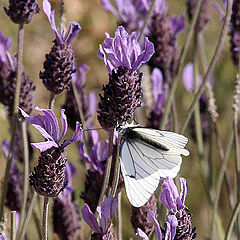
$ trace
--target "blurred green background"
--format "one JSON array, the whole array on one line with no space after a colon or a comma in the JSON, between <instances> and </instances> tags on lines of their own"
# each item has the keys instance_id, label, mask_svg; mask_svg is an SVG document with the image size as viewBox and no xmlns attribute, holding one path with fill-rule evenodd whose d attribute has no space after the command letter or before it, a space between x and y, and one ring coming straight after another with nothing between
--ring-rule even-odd
<instances>
[{"instance_id":1,"label":"blurred green background","mask_svg":"<svg viewBox=\"0 0 240 240\"><path fill-rule=\"evenodd\" d=\"M117 25L117 19L110 13L105 11L102 7L99 0L69 0L65 2L65 21L67 25L71 21L76 21L80 23L82 29L73 43L77 64L84 63L90 65L90 70L87 75L86 86L87 90L95 90L97 95L100 93L102 85L108 83L108 78L106 69L102 60L97 57L98 45L103 42L105 32L114 33ZM25 72L30 76L36 86L36 90L34 94L36 105L42 108L48 108L49 93L44 87L39 79L39 71L43 69L43 64L45 56L50 50L54 36L46 16L41 9L40 13L36 15L31 24L25 25L24 48L23 60ZM197 227L198 239L204 239L209 232L210 216L210 207L205 194L200 176L200 167L196 144L191 139L188 129L185 135L189 137L190 141L187 147L191 154L190 157L183 159L182 167L179 176L186 177L188 185L188 194L186 204L193 214L193 225ZM214 72L214 90L219 114L218 123L220 135L225 148L228 134L232 126L232 96L236 71L231 59L229 48L229 39L227 39L222 53ZM216 46L222 23L216 10L211 5L211 20L204 33L206 48L207 60L210 61ZM84 164L80 163L76 145L68 148L68 159L77 166L78 172L74 177L73 184L76 190L76 197L80 210L83 205L83 201L78 197L80 192L84 190L85 172ZM0 2L0 29L5 36L13 38L12 52L16 54L17 34L18 28L6 15L3 9L4 6L8 6L8 2L4 0ZM184 88L181 80L180 82L176 97L177 107L179 118L179 125L193 98ZM124 201L122 205L123 215L123 238L126 239L132 238L137 239L131 226L130 219L131 207L124 193ZM225 188L223 188L220 201L220 214L225 230L230 218L230 213ZM4 107L0 104L0 142L6 138L10 140L9 125L7 121ZM169 3L169 10L170 16L186 13L186 1L172 0ZM188 18L186 17L187 28L179 37L179 46L181 50L183 47L189 27ZM232 183L234 187L234 157L232 156L229 162L228 170L230 174ZM65 93L57 96L55 108L56 113L59 113L59 106L65 102ZM0 179L3 176L6 162L0 151ZM81 239L85 239L90 230L82 220ZM60 6L60 1L51 1L53 9L56 9L56 18L58 22ZM32 225L28 232L29 239L36 239L35 225ZM212 153L214 161L216 162L216 174L220 165L218 156L215 148ZM36 141L42 137L31 127L33 134L33 141ZM37 164L38 151L34 149L34 158L33 165ZM103 140L107 137L107 134L103 131L99 131ZM10 220L8 211L7 218L9 224ZM42 9L42 2L38 1L38 2ZM191 51L188 58L191 59ZM57 237L52 235L53 239ZM216 180L216 176L212 177Z\"/></svg>"}]
</instances>

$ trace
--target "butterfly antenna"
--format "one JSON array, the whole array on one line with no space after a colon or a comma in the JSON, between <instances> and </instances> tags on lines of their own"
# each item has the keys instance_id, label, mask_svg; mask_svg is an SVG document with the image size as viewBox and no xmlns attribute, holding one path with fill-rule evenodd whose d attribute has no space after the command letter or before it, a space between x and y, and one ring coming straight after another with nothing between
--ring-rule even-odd
<instances>
[{"instance_id":1,"label":"butterfly antenna","mask_svg":"<svg viewBox=\"0 0 240 240\"><path fill-rule=\"evenodd\" d=\"M102 128L90 128L88 129L83 129L84 133L86 131L98 130L96 131L101 130L105 130ZM109 130L112 129L114 128L109 128Z\"/></svg>"}]
</instances>

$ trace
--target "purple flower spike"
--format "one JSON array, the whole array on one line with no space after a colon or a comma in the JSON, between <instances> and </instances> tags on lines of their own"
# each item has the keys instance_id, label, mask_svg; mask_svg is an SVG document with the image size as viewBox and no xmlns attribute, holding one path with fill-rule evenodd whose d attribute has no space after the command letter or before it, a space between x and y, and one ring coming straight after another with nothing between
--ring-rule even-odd
<instances>
[{"instance_id":1,"label":"purple flower spike","mask_svg":"<svg viewBox=\"0 0 240 240\"><path fill-rule=\"evenodd\" d=\"M130 34L127 33L123 26L119 26L115 33L115 37L111 38L107 32L103 47L100 43L98 55L101 59L103 59L111 76L113 70L118 71L116 70L120 67L127 70L134 71L139 68L141 64L149 61L154 52L154 47L153 45L146 36L144 46L143 50L137 40L138 34L139 33L133 32Z\"/></svg>"},{"instance_id":2,"label":"purple flower spike","mask_svg":"<svg viewBox=\"0 0 240 240\"><path fill-rule=\"evenodd\" d=\"M94 232L91 236L96 236L100 237L96 239L113 239L111 238L106 238L106 236L112 236L112 234L110 230L111 226L111 221L114 215L117 208L117 200L111 197L107 197L109 198L105 198L105 199L101 206L97 208L99 214L101 225L98 224L97 219L92 212L87 204L84 205L81 211L82 212L82 216L85 221L91 228Z\"/></svg>"},{"instance_id":3,"label":"purple flower spike","mask_svg":"<svg viewBox=\"0 0 240 240\"><path fill-rule=\"evenodd\" d=\"M58 148L59 147L64 148L68 146L69 144L80 141L82 137L82 130L80 125L77 121L76 125L76 129L74 135L63 142L61 146L60 142L66 133L68 128L66 116L64 113L64 109L61 110L61 113L62 131L60 136L60 130L58 121L55 114L54 113L51 109L41 109L37 107L36 108L34 108L44 114L42 115L38 114L31 118L30 116L21 109L20 110L23 116L30 123L38 130L45 139L47 141L38 143L32 143L32 146L39 149L42 152L54 147Z\"/></svg>"},{"instance_id":4,"label":"purple flower spike","mask_svg":"<svg viewBox=\"0 0 240 240\"><path fill-rule=\"evenodd\" d=\"M185 24L184 19L185 21L185 16L186 15L182 14L179 16L173 17L171 18L173 29L174 35L176 35L181 32L185 29Z\"/></svg>"},{"instance_id":5,"label":"purple flower spike","mask_svg":"<svg viewBox=\"0 0 240 240\"><path fill-rule=\"evenodd\" d=\"M52 11L50 2L48 0L44 0L43 3L43 9L48 18L49 21L52 29L54 32L55 33L58 44L61 45L64 43L70 44L77 34L81 29L80 25L78 23L74 22L70 22L67 33L64 36L64 31L62 31L60 35L58 31L55 22L55 11Z\"/></svg>"}]
</instances>

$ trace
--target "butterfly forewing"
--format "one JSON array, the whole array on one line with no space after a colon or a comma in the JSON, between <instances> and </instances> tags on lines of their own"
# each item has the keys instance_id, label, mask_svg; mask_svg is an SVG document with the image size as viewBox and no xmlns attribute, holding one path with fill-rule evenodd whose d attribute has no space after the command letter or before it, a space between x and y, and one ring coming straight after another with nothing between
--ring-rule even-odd
<instances>
[{"instance_id":1,"label":"butterfly forewing","mask_svg":"<svg viewBox=\"0 0 240 240\"><path fill-rule=\"evenodd\" d=\"M188 156L189 152L184 148L189 140L187 138L179 134L171 132L138 127L134 127L126 130L126 134L122 134L122 139L120 149L120 158L122 173L124 179L127 196L131 204L136 207L139 207L143 205L147 202L158 186L161 177L168 177L175 178L178 172L179 172L182 160L181 154Z\"/></svg>"}]
</instances>

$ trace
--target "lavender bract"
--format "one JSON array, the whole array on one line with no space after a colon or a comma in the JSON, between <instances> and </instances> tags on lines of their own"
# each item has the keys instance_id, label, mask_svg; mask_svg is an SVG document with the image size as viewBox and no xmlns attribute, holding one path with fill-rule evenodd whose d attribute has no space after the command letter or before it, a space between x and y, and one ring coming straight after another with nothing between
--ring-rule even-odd
<instances>
[{"instance_id":1,"label":"lavender bract","mask_svg":"<svg viewBox=\"0 0 240 240\"><path fill-rule=\"evenodd\" d=\"M31 22L35 14L37 14L40 10L39 6L38 5L35 0L10 0L9 3L9 9L8 9L4 7L4 9L6 13L11 19L14 23L19 24L27 24Z\"/></svg>"},{"instance_id":2,"label":"lavender bract","mask_svg":"<svg viewBox=\"0 0 240 240\"><path fill-rule=\"evenodd\" d=\"M100 239L107 240L113 240L114 236L111 230L112 223L111 222L117 208L117 200L111 197L107 197L103 202L101 206L97 208L98 214L99 212L100 222L101 222L99 225L97 219L92 212L87 204L84 205L81 211L82 212L82 216L85 221L90 227L93 231L94 232L91 237L92 240L96 240Z\"/></svg>"},{"instance_id":3,"label":"lavender bract","mask_svg":"<svg viewBox=\"0 0 240 240\"><path fill-rule=\"evenodd\" d=\"M46 54L46 59L44 63L44 71L40 73L40 79L42 79L43 83L48 90L54 92L52 93L58 94L69 88L71 81L71 76L74 71L73 66L74 62L74 58L71 43L81 29L80 25L75 22L70 22L67 33L66 34L63 30L59 33L56 26L54 17L55 19L54 11L51 11L51 5L48 0L43 0L43 9L48 18L52 29L56 37L54 41L54 45L51 50L49 54Z\"/></svg>"},{"instance_id":4,"label":"lavender bract","mask_svg":"<svg viewBox=\"0 0 240 240\"><path fill-rule=\"evenodd\" d=\"M137 71L141 64L146 62L150 59L154 52L153 44L145 37L144 47L141 48L140 44L137 41L138 33L134 32L130 34L127 33L123 26L119 26L115 33L115 37L111 38L106 32L106 38L103 46L99 45L99 57L104 60L106 66L109 73L109 83L103 88L104 92L104 96L100 95L100 99L98 115L98 119L102 127L106 129L113 128L118 124L121 124L132 118L135 110L141 103L141 82L142 74Z\"/></svg>"},{"instance_id":5,"label":"lavender bract","mask_svg":"<svg viewBox=\"0 0 240 240\"><path fill-rule=\"evenodd\" d=\"M36 106L36 110L37 110L43 113L43 115L38 114L32 118L22 110L20 109L22 114L26 120L34 126L41 134L45 138L45 142L33 143L32 144L33 147L37 148L41 151L41 155L39 157L38 166L35 167L31 176L30 177L30 183L40 195L55 197L65 188L64 177L65 165L67 160L66 155L66 148L69 144L80 141L82 137L82 130L79 122L76 123L76 128L75 132L73 136L67 139L62 143L61 142L67 131L68 126L67 123L66 115L64 114L64 110L61 110L61 117L62 129L61 134L58 121L54 113L51 109L41 109Z\"/></svg>"}]
</instances>

